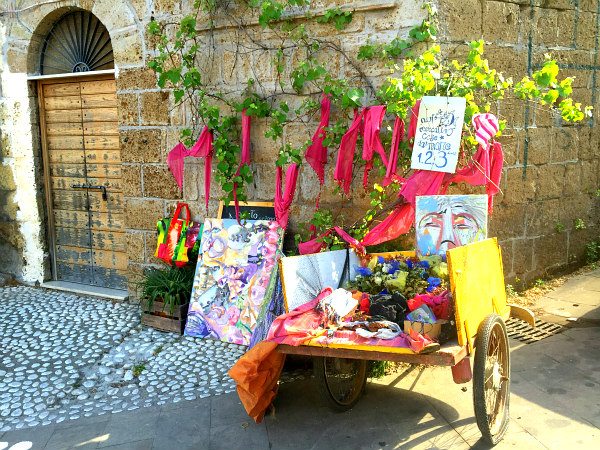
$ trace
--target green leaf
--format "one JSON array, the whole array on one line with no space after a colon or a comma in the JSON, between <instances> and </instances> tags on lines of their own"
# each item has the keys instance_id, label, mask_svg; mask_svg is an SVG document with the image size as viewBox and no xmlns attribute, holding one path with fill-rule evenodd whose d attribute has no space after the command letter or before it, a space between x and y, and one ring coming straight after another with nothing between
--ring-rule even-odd
<instances>
[{"instance_id":1,"label":"green leaf","mask_svg":"<svg viewBox=\"0 0 600 450\"><path fill-rule=\"evenodd\" d=\"M234 188L234 184L231 182L227 182L222 185L222 189L227 193L231 193L232 192Z\"/></svg>"}]
</instances>

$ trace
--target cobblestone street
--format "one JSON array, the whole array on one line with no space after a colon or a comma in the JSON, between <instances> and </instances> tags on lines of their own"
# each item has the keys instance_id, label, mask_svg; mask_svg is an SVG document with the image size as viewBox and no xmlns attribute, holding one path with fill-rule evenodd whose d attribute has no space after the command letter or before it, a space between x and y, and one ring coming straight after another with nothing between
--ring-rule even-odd
<instances>
[{"instance_id":1,"label":"cobblestone street","mask_svg":"<svg viewBox=\"0 0 600 450\"><path fill-rule=\"evenodd\" d=\"M217 341L188 338L141 327L138 304L118 303L28 287L0 288L0 432L125 411L131 411L141 407L157 406L232 392L235 386L226 373L246 348Z\"/></svg>"}]
</instances>

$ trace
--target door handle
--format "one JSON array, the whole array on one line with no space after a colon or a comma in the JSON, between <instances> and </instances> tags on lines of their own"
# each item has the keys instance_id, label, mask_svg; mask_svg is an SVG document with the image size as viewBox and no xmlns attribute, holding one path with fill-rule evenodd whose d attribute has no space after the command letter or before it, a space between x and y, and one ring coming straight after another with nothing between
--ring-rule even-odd
<instances>
[{"instance_id":1,"label":"door handle","mask_svg":"<svg viewBox=\"0 0 600 450\"><path fill-rule=\"evenodd\" d=\"M78 184L72 184L72 188L75 189L102 190L102 199L107 202L107 188L104 186L100 185Z\"/></svg>"}]
</instances>

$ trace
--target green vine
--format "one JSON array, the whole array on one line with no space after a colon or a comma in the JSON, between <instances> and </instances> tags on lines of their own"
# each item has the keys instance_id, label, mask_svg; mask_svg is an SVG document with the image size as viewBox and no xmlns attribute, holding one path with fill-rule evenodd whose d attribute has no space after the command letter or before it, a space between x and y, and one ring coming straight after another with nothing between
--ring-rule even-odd
<instances>
[{"instance_id":1,"label":"green vine","mask_svg":"<svg viewBox=\"0 0 600 450\"><path fill-rule=\"evenodd\" d=\"M572 78L559 79L559 67L549 55L540 69L517 83L491 67L485 58L483 41L470 42L465 61L448 60L435 41L438 29L435 8L426 4L426 17L404 37L399 36L386 42L368 43L351 52L342 47L335 36L352 22L354 13L343 7L313 12L309 0L245 0L241 5L230 0L195 0L193 13L175 23L149 22L148 32L155 48L155 55L147 65L157 73L158 87L172 91L175 106L188 108L190 120L181 131L181 139L187 146L192 144L204 125L213 131L216 163L214 171L224 201L232 201L236 189L238 200L246 200L245 188L253 181L252 170L246 166L238 170L240 157L240 116L242 109L251 117L264 119L267 124L265 135L279 149L275 165L301 164L303 154L309 144L319 112L319 100L322 93L328 94L332 102L332 113L324 144L331 149L337 148L355 109L376 104L384 104L388 112L406 120L408 110L425 95L466 97L467 104L463 133L462 151L467 155L476 149L471 120L473 114L495 110L499 100L512 97L558 111L563 120L570 122L582 121L592 110L572 100ZM258 74L248 80L243 90L220 91L211 84L203 58L215 52L213 36L218 23L235 30L235 64L259 52L268 54L273 67L274 82L265 82ZM305 228L304 239L311 224L319 233L334 224L343 226L359 240L375 220L388 210L399 189L397 182L384 187L375 183L369 195L371 207L358 221L347 222L343 215L325 210L317 211ZM364 61L379 60L390 69L390 74L380 86L375 86L363 69ZM305 142L292 142L286 139L286 130L292 124L306 126ZM406 175L410 168L410 147L403 141L398 173ZM382 129L382 142L388 147L392 129L386 120ZM332 28L332 39L315 32L315 24ZM343 197L333 208L341 208L352 199ZM327 244L333 248L341 243L328 236ZM270 38L262 38L255 25L261 27ZM364 164L357 151L355 164ZM507 121L500 119L500 129L504 130ZM344 67L343 75L338 67L341 61Z\"/></svg>"}]
</instances>

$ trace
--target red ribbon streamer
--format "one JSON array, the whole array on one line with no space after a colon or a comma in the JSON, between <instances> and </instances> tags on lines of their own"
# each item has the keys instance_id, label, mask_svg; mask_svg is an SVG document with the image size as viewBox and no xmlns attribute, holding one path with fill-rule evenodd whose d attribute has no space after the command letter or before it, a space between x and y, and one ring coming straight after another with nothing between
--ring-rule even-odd
<instances>
[{"instance_id":1,"label":"red ribbon streamer","mask_svg":"<svg viewBox=\"0 0 600 450\"><path fill-rule=\"evenodd\" d=\"M364 114L363 139L363 146L362 159L366 162L363 180L363 186L366 190L368 183L368 177L373 165L373 158L375 152L379 154L385 166L387 166L388 162L386 154L380 139L380 132L381 124L385 115L386 110L385 106L373 106L365 109Z\"/></svg>"},{"instance_id":2,"label":"red ribbon streamer","mask_svg":"<svg viewBox=\"0 0 600 450\"><path fill-rule=\"evenodd\" d=\"M281 186L283 171L279 165L276 169L276 186L274 202L275 212L277 221L282 228L287 228L289 217L289 210L294 198L299 170L299 166L294 163L289 166L286 173L285 182L285 188L283 192Z\"/></svg>"},{"instance_id":3,"label":"red ribbon streamer","mask_svg":"<svg viewBox=\"0 0 600 450\"><path fill-rule=\"evenodd\" d=\"M250 164L250 138L251 116L246 115L246 109L242 110L241 150L241 157L240 164L235 176L239 176L242 166ZM239 203L237 193L238 183L234 181L233 194L237 222L240 222L240 214Z\"/></svg>"},{"instance_id":4,"label":"red ribbon streamer","mask_svg":"<svg viewBox=\"0 0 600 450\"><path fill-rule=\"evenodd\" d=\"M341 139L340 148L338 153L334 175L334 180L338 182L347 196L350 191L350 187L352 180L353 161L356 148L356 144L359 134L362 130L364 110L360 114L356 110L353 122L348 130Z\"/></svg>"},{"instance_id":5,"label":"red ribbon streamer","mask_svg":"<svg viewBox=\"0 0 600 450\"><path fill-rule=\"evenodd\" d=\"M324 168L327 162L327 148L323 144L325 137L325 128L329 126L331 103L331 99L329 95L323 94L321 102L321 117L320 122L313 136L311 145L306 149L305 156L307 162L313 169L317 175L322 186L324 183L324 176L325 172Z\"/></svg>"}]
</instances>

